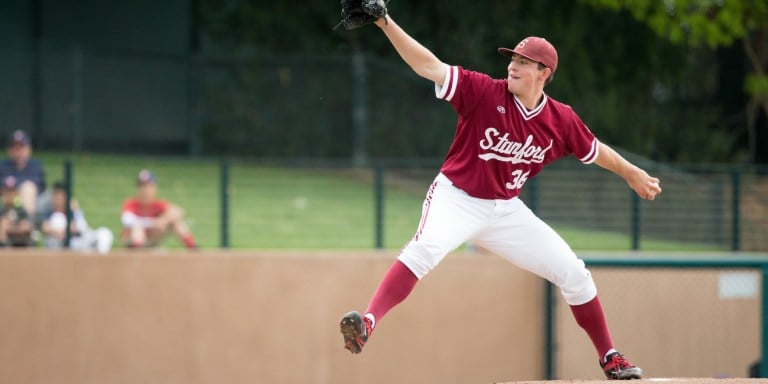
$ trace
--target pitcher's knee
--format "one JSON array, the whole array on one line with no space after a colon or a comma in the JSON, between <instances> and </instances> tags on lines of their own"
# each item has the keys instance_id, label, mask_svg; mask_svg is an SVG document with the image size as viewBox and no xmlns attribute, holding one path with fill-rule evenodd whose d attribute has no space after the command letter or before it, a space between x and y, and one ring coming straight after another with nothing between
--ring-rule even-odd
<instances>
[{"instance_id":1,"label":"pitcher's knee","mask_svg":"<svg viewBox=\"0 0 768 384\"><path fill-rule=\"evenodd\" d=\"M405 246L397 257L400 261L410 269L419 280L426 275L439 264L446 254L441 247L417 241L412 241Z\"/></svg>"},{"instance_id":2,"label":"pitcher's knee","mask_svg":"<svg viewBox=\"0 0 768 384\"><path fill-rule=\"evenodd\" d=\"M597 289L593 279L589 270L584 267L582 262L580 266L573 266L563 273L562 278L558 285L565 300L570 305L580 305L588 302L594 298L597 294Z\"/></svg>"}]
</instances>

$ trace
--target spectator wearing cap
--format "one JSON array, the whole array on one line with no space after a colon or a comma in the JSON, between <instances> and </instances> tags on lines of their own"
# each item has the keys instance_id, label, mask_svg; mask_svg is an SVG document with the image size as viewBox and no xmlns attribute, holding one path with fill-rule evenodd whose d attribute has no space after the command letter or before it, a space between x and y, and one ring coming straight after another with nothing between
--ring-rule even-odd
<instances>
[{"instance_id":1,"label":"spectator wearing cap","mask_svg":"<svg viewBox=\"0 0 768 384\"><path fill-rule=\"evenodd\" d=\"M46 188L45 173L41 162L35 159L31 158L32 152L30 137L24 130L16 130L10 136L8 140L7 151L7 158L0 162L0 179L4 179L8 176L13 176L17 183L17 187L21 204L29 215L33 216L40 211L49 199L43 194Z\"/></svg>"},{"instance_id":2,"label":"spectator wearing cap","mask_svg":"<svg viewBox=\"0 0 768 384\"><path fill-rule=\"evenodd\" d=\"M19 184L14 176L5 176L2 180L2 208L0 211L0 245L5 246L29 246L33 245L32 236L33 227L31 218L21 203L18 190Z\"/></svg>"},{"instance_id":3,"label":"spectator wearing cap","mask_svg":"<svg viewBox=\"0 0 768 384\"><path fill-rule=\"evenodd\" d=\"M70 249L81 251L97 250L100 254L107 254L111 248L114 236L108 228L102 227L93 229L89 226L84 213L76 199L70 199L71 218L69 221ZM58 249L63 247L67 231L67 200L68 196L66 186L63 182L55 182L52 188L51 204L52 210L42 223L42 232L44 236L44 243L47 248Z\"/></svg>"},{"instance_id":4,"label":"spectator wearing cap","mask_svg":"<svg viewBox=\"0 0 768 384\"><path fill-rule=\"evenodd\" d=\"M126 200L123 205L121 219L123 230L121 237L123 242L127 247L136 248L155 246L159 245L170 232L174 233L187 248L194 250L197 246L195 240L184 220L184 213L181 208L167 201L157 197L158 190L156 177L151 171L144 169L139 172L137 179L137 192L135 196Z\"/></svg>"}]
</instances>

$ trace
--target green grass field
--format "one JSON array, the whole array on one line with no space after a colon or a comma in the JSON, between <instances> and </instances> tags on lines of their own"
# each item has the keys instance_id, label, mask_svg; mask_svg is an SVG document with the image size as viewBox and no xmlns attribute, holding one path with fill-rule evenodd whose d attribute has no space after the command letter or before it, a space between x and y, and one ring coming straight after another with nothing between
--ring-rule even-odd
<instances>
[{"instance_id":1,"label":"green grass field","mask_svg":"<svg viewBox=\"0 0 768 384\"><path fill-rule=\"evenodd\" d=\"M374 194L369 170L337 171L324 169L288 168L232 163L230 170L230 243L234 248L282 249L366 249L374 246ZM107 226L117 234L120 229L119 216L123 200L134 193L136 173L142 168L148 168L157 174L161 196L184 207L190 225L202 248L217 247L220 243L220 181L219 164L215 161L108 155L71 155L47 153L38 156L45 162L49 183L62 178L64 159L69 158L73 163L74 193L84 210L91 226ZM397 249L410 239L418 223L424 191L428 185L405 188L388 184L385 191L384 244L386 248ZM575 250L627 250L631 244L628 234L590 231L553 225ZM710 246L643 239L643 250L715 250ZM167 241L168 247L179 247L178 241Z\"/></svg>"}]
</instances>

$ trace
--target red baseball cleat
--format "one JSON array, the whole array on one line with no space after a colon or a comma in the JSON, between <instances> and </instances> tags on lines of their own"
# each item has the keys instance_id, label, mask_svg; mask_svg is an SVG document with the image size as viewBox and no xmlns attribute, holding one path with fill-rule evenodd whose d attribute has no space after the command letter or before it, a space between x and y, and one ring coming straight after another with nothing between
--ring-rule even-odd
<instances>
[{"instance_id":1,"label":"red baseball cleat","mask_svg":"<svg viewBox=\"0 0 768 384\"><path fill-rule=\"evenodd\" d=\"M608 379L615 380L621 380L642 379L642 369L633 365L622 355L618 352L614 352L608 355L607 355L604 362L600 362L600 365Z\"/></svg>"},{"instance_id":2,"label":"red baseball cleat","mask_svg":"<svg viewBox=\"0 0 768 384\"><path fill-rule=\"evenodd\" d=\"M345 348L354 354L360 353L368 338L372 331L371 322L369 318L361 316L361 314L355 311L353 311L344 315L340 322L340 331L344 338Z\"/></svg>"}]
</instances>

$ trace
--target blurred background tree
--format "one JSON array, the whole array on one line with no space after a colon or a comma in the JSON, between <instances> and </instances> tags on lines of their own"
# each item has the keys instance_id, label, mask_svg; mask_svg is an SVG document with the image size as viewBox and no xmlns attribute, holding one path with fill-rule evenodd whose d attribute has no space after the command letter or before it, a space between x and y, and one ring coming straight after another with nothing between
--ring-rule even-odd
<instances>
[{"instance_id":1,"label":"blurred background tree","mask_svg":"<svg viewBox=\"0 0 768 384\"><path fill-rule=\"evenodd\" d=\"M30 131L38 149L286 158L372 159L376 158L433 159L443 156L450 142L456 116L449 106L432 98L432 86L412 73L374 25L351 31L330 29L339 21L339 1L308 0L298 4L257 0L168 0L161 4L147 0L56 2L13 0L0 3L0 65L7 75L0 79L0 134L24 127ZM512 46L528 35L545 36L558 47L562 64L547 93L573 106L600 138L607 142L660 161L768 163L768 78L768 3L743 0L716 1L680 0L641 2L618 0L469 2L454 0L435 2L394 0L388 5L397 22L446 62L500 77L505 76L506 60L495 52L498 46Z\"/></svg>"},{"instance_id":2,"label":"blurred background tree","mask_svg":"<svg viewBox=\"0 0 768 384\"><path fill-rule=\"evenodd\" d=\"M765 144L766 117L768 117L768 2L746 0L718 1L685 0L646 2L619 0L581 0L586 3L596 7L617 11L628 10L633 18L644 23L660 37L680 46L705 47L713 50L719 48L729 48L742 51L750 68L743 78L743 89L749 96L744 105L745 127L747 135L747 152L746 159L751 162L760 161L765 162L768 158L765 150L759 153L758 125L762 126L762 143ZM729 67L721 71L731 71Z\"/></svg>"},{"instance_id":3,"label":"blurred background tree","mask_svg":"<svg viewBox=\"0 0 768 384\"><path fill-rule=\"evenodd\" d=\"M546 89L554 97L572 105L598 135L606 141L658 160L687 162L768 161L768 151L758 151L768 143L765 114L765 26L767 18L764 3L747 1L711 2L694 1L636 2L613 0L584 0L579 2L541 1L471 2L448 0L437 3L422 1L394 1L389 4L391 14L405 29L445 61L500 77L504 76L506 61L494 52L497 46L511 46L527 35L544 35L558 47L561 62L556 81ZM360 50L374 61L407 71L385 39L373 26L351 31L330 31L339 18L339 5L335 2L309 0L301 7L283 3L269 4L256 0L200 0L199 17L205 52L296 54L307 55L349 55ZM421 149L420 156L441 156L447 144L444 139L437 146ZM381 156L404 156L395 150L374 151ZM397 94L383 92L372 96L378 99L397 98ZM445 136L450 136L451 126L435 128ZM374 78L393 74L369 71L368 76ZM409 126L409 119L402 119L392 124ZM448 108L438 113L450 115ZM398 137L405 141L407 131Z\"/></svg>"}]
</instances>

